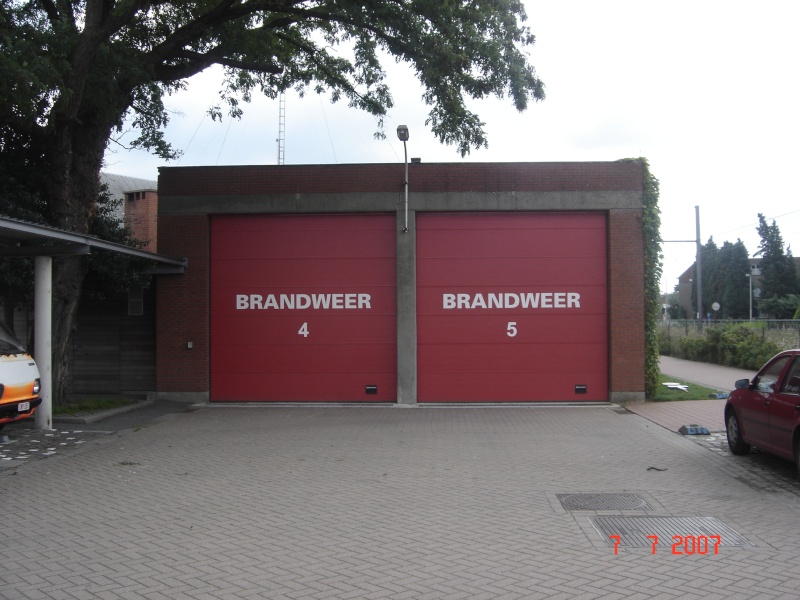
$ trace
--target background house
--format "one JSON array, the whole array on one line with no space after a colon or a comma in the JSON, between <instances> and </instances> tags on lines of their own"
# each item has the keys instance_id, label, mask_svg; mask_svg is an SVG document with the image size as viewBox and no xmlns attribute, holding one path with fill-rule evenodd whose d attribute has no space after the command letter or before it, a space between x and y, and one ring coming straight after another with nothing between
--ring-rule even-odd
<instances>
[{"instance_id":1,"label":"background house","mask_svg":"<svg viewBox=\"0 0 800 600\"><path fill-rule=\"evenodd\" d=\"M153 253L157 252L157 243L158 201L157 182L155 181L108 173L103 172L101 176L101 183L105 185L111 197L122 202L118 210L118 219L124 219L133 232L135 238L146 243L143 249Z\"/></svg>"}]
</instances>

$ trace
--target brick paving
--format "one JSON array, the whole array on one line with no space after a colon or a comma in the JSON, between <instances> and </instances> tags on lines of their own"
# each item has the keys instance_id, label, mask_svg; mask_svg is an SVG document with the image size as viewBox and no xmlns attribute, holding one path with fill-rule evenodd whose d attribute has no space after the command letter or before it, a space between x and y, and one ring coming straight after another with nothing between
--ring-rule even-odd
<instances>
[{"instance_id":1,"label":"brick paving","mask_svg":"<svg viewBox=\"0 0 800 600\"><path fill-rule=\"evenodd\" d=\"M41 431L17 424L0 433L0 470L17 467L27 462L32 462L50 457L64 455L80 448L82 444L91 443L94 438L101 434L79 430L66 430L56 429L49 431Z\"/></svg>"},{"instance_id":2,"label":"brick paving","mask_svg":"<svg viewBox=\"0 0 800 600\"><path fill-rule=\"evenodd\" d=\"M619 406L591 407L474 408L218 407L178 414L144 427L96 437L70 452L0 470L0 500L6 514L0 547L0 598L388 598L796 598L800 569L800 486L789 463L761 455L733 458L711 435L702 440L685 437ZM718 554L674 555L671 540L660 540L654 555L649 548L619 548L618 554L588 519L599 514L642 515L642 510L582 511L563 508L558 493L639 493L649 504L648 516L712 517L747 538L752 547L720 547Z\"/></svg>"},{"instance_id":3,"label":"brick paving","mask_svg":"<svg viewBox=\"0 0 800 600\"><path fill-rule=\"evenodd\" d=\"M704 426L711 432L725 432L724 415L725 399L701 400L630 404L628 409L674 432L678 432L681 427L696 424ZM737 379L752 378L756 372L704 363L700 363L663 356L659 359L661 372L684 381L723 391L731 391Z\"/></svg>"},{"instance_id":4,"label":"brick paving","mask_svg":"<svg viewBox=\"0 0 800 600\"><path fill-rule=\"evenodd\" d=\"M695 424L706 427L711 432L725 432L724 411L726 400L722 399L709 399L705 400L643 403L632 404L627 406L629 410L674 432L678 432L682 426L689 426Z\"/></svg>"}]
</instances>

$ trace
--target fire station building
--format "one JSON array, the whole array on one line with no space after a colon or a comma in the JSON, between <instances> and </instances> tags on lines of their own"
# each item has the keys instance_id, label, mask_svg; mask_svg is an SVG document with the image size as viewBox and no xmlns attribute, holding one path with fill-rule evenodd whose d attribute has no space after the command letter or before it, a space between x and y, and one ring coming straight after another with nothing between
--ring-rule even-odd
<instances>
[{"instance_id":1,"label":"fire station building","mask_svg":"<svg viewBox=\"0 0 800 600\"><path fill-rule=\"evenodd\" d=\"M191 167L161 168L159 178L158 248L161 253L189 258L185 274L160 276L157 282L157 389L160 397L216 402L510 403L529 402L620 402L644 399L645 364L644 345L643 165L637 161L597 163L411 163L406 190L403 164Z\"/></svg>"}]
</instances>

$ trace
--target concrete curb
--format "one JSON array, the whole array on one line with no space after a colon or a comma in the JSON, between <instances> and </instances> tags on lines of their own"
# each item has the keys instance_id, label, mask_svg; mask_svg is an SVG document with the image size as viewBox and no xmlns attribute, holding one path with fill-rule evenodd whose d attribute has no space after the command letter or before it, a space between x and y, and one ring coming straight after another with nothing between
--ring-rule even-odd
<instances>
[{"instance_id":1,"label":"concrete curb","mask_svg":"<svg viewBox=\"0 0 800 600\"><path fill-rule=\"evenodd\" d=\"M155 400L144 400L144 401L133 403L122 407L100 411L96 411L74 415L58 415L53 418L53 422L87 424L94 423L110 417L125 413L152 405Z\"/></svg>"}]
</instances>

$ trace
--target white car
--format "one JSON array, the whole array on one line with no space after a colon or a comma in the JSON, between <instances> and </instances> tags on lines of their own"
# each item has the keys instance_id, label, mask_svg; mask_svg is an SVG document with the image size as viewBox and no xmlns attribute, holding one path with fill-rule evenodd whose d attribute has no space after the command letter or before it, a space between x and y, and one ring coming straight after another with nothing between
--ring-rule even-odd
<instances>
[{"instance_id":1,"label":"white car","mask_svg":"<svg viewBox=\"0 0 800 600\"><path fill-rule=\"evenodd\" d=\"M21 344L4 324L0 321L0 430L7 424L33 416L36 408L41 402L39 395L41 384L39 371L34 360L31 355L27 353Z\"/></svg>"}]
</instances>

